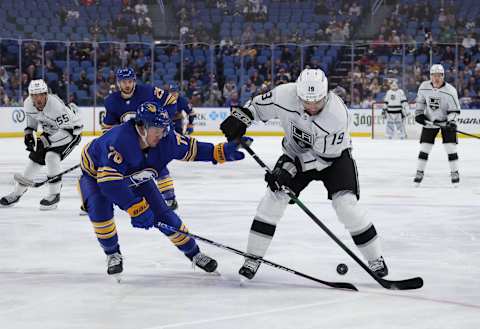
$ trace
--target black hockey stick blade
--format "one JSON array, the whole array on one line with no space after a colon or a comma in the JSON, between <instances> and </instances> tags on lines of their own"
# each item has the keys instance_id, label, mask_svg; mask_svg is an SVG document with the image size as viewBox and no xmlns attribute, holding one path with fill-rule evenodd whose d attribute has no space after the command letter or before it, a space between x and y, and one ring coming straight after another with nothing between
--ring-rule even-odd
<instances>
[{"instance_id":1,"label":"black hockey stick blade","mask_svg":"<svg viewBox=\"0 0 480 329\"><path fill-rule=\"evenodd\" d=\"M192 233L188 232L184 232L167 224L162 222L158 222L157 227L167 229L175 232L206 243L242 256L248 258L252 258L272 267L291 273L327 286L338 289L342 289L358 291L358 290L353 284L345 282L332 282L321 280L316 278L284 266L270 261L260 257L255 257L252 255L237 249L214 241Z\"/></svg>"},{"instance_id":2,"label":"black hockey stick blade","mask_svg":"<svg viewBox=\"0 0 480 329\"><path fill-rule=\"evenodd\" d=\"M409 290L418 289L422 287L423 287L423 279L420 277L416 277L408 279L402 280L388 280L380 278L377 275L377 282L379 282L384 288L392 290Z\"/></svg>"},{"instance_id":3,"label":"black hockey stick blade","mask_svg":"<svg viewBox=\"0 0 480 329\"><path fill-rule=\"evenodd\" d=\"M395 280L397 281L383 279L379 277L339 239L334 233L303 204L289 188L283 187L285 192L308 216L314 222L335 242L351 257L375 280L384 288L394 290L404 290L417 289L423 287L423 279L419 277L403 280ZM270 169L249 146L241 141L243 147L265 171L271 173Z\"/></svg>"},{"instance_id":4,"label":"black hockey stick blade","mask_svg":"<svg viewBox=\"0 0 480 329\"><path fill-rule=\"evenodd\" d=\"M37 182L32 181L34 180L29 179L18 173L14 174L14 180L16 181L21 185L22 185L30 187L39 187L53 180L57 179L65 174L70 172L80 167L80 164L78 164L54 176L50 177L43 181Z\"/></svg>"}]
</instances>

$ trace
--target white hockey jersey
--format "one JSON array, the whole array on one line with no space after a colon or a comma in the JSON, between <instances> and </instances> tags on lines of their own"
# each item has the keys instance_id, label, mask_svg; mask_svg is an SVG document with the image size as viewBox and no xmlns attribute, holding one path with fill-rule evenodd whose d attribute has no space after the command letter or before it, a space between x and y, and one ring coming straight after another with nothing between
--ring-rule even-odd
<instances>
[{"instance_id":1,"label":"white hockey jersey","mask_svg":"<svg viewBox=\"0 0 480 329\"><path fill-rule=\"evenodd\" d=\"M460 112L460 106L456 89L450 84L445 82L443 86L438 89L434 88L430 80L422 82L420 86L417 94L415 115L425 114L429 121L436 121L444 122L450 120L454 120ZM434 126L428 126L433 128Z\"/></svg>"},{"instance_id":2,"label":"white hockey jersey","mask_svg":"<svg viewBox=\"0 0 480 329\"><path fill-rule=\"evenodd\" d=\"M50 147L56 147L65 145L71 142L74 137L82 132L83 128L83 123L79 115L76 110L76 106L71 103L71 108L65 105L59 97L53 94L48 94L47 101L43 111L39 111L34 105L30 96L24 101L24 110L27 116L27 125L25 130L30 132L38 129L40 123L43 130L47 135L51 144Z\"/></svg>"},{"instance_id":3,"label":"white hockey jersey","mask_svg":"<svg viewBox=\"0 0 480 329\"><path fill-rule=\"evenodd\" d=\"M256 96L244 105L253 113L255 121L261 121L265 122L272 119L279 119L285 134L282 144L284 152L292 158L298 158L302 167L302 171L314 169L321 171L332 164L333 160L339 157L344 150L351 147L351 140L349 130L349 116L347 108L341 99L332 92L328 92L326 105L318 115L311 116L304 112L302 103L297 96L295 83L283 84L264 94Z\"/></svg>"},{"instance_id":4,"label":"white hockey jersey","mask_svg":"<svg viewBox=\"0 0 480 329\"><path fill-rule=\"evenodd\" d=\"M389 89L385 95L384 100L386 107L387 112L392 113L401 113L403 112L406 116L407 114L406 110L408 106L408 103L404 93L403 90L399 89L393 90L394 89Z\"/></svg>"}]
</instances>

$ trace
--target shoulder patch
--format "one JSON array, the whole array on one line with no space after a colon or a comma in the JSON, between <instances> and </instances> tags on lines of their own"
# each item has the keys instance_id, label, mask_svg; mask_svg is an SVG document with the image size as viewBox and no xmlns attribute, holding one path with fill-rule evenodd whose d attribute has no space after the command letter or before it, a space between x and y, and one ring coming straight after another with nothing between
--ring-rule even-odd
<instances>
[{"instance_id":1,"label":"shoulder patch","mask_svg":"<svg viewBox=\"0 0 480 329\"><path fill-rule=\"evenodd\" d=\"M165 105L169 105L176 104L177 100L177 96L172 94L168 96L167 99L165 103Z\"/></svg>"}]
</instances>

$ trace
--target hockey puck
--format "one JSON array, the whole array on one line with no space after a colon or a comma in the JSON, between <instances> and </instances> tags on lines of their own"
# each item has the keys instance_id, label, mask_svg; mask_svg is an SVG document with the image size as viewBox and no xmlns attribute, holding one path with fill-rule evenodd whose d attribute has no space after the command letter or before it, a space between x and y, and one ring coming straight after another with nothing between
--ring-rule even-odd
<instances>
[{"instance_id":1,"label":"hockey puck","mask_svg":"<svg viewBox=\"0 0 480 329\"><path fill-rule=\"evenodd\" d=\"M338 274L343 275L344 275L348 272L348 268L346 264L342 263L338 264L336 269Z\"/></svg>"}]
</instances>

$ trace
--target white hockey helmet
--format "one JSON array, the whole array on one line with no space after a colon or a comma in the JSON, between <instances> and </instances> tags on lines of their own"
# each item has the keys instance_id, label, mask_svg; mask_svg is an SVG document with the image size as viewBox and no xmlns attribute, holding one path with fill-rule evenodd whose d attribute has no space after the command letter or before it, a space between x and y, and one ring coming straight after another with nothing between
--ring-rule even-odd
<instances>
[{"instance_id":1,"label":"white hockey helmet","mask_svg":"<svg viewBox=\"0 0 480 329\"><path fill-rule=\"evenodd\" d=\"M44 80L42 79L38 79L36 80L31 80L30 85L29 83L28 89L29 95L37 94L48 93L48 87Z\"/></svg>"},{"instance_id":2,"label":"white hockey helmet","mask_svg":"<svg viewBox=\"0 0 480 329\"><path fill-rule=\"evenodd\" d=\"M440 74L444 75L444 69L442 65L440 64L435 64L431 66L430 71L430 77L433 74Z\"/></svg>"},{"instance_id":3,"label":"white hockey helmet","mask_svg":"<svg viewBox=\"0 0 480 329\"><path fill-rule=\"evenodd\" d=\"M398 89L398 85L396 81L395 80L392 80L391 84L390 82L390 88L394 90Z\"/></svg>"},{"instance_id":4,"label":"white hockey helmet","mask_svg":"<svg viewBox=\"0 0 480 329\"><path fill-rule=\"evenodd\" d=\"M324 73L321 69L304 69L300 74L296 82L297 92L297 96L302 100L308 102L317 102L321 100L328 95L328 82L327 78Z\"/></svg>"}]
</instances>

